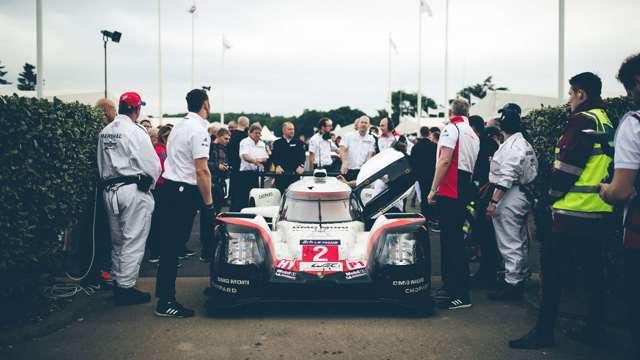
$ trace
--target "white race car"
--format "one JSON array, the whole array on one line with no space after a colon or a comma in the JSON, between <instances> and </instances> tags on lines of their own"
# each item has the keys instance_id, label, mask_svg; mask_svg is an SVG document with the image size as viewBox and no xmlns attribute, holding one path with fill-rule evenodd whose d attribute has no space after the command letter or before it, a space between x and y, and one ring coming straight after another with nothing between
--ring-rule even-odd
<instances>
[{"instance_id":1,"label":"white race car","mask_svg":"<svg viewBox=\"0 0 640 360\"><path fill-rule=\"evenodd\" d=\"M389 149L377 155L363 166L353 189L322 170L293 183L282 197L276 189L253 189L252 195L254 207L245 209L240 213L223 213L218 216L215 253L210 264L210 287L206 291L208 308L213 311L254 302L288 301L377 301L390 302L409 307L420 314L432 314L430 245L424 217L417 213L384 213L409 193L415 181L407 157L399 152Z\"/></svg>"}]
</instances>

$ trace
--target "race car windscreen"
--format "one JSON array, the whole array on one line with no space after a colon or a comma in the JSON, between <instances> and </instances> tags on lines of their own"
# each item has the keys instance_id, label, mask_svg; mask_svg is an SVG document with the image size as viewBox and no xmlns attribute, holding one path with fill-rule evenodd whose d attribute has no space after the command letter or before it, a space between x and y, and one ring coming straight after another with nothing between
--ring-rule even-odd
<instances>
[{"instance_id":1,"label":"race car windscreen","mask_svg":"<svg viewBox=\"0 0 640 360\"><path fill-rule=\"evenodd\" d=\"M283 208L282 214L283 220L295 222L309 222L313 223L338 222L352 221L353 217L350 208L348 199L332 200L303 200L287 198Z\"/></svg>"}]
</instances>

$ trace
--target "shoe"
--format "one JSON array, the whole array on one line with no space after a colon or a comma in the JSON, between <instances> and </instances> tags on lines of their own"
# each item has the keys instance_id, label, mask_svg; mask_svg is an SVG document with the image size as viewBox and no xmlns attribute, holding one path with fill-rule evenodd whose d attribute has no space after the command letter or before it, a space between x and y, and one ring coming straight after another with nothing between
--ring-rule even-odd
<instances>
[{"instance_id":1,"label":"shoe","mask_svg":"<svg viewBox=\"0 0 640 360\"><path fill-rule=\"evenodd\" d=\"M140 291L134 287L128 288L123 288L116 286L113 288L114 294L114 301L117 306L133 305L137 304L141 304L150 302L151 298L150 294L145 292Z\"/></svg>"},{"instance_id":2,"label":"shoe","mask_svg":"<svg viewBox=\"0 0 640 360\"><path fill-rule=\"evenodd\" d=\"M435 221L430 221L429 220L428 225L429 230L430 230L435 233L440 233L440 227L439 222Z\"/></svg>"},{"instance_id":3,"label":"shoe","mask_svg":"<svg viewBox=\"0 0 640 360\"><path fill-rule=\"evenodd\" d=\"M509 346L514 349L536 349L555 346L553 334L547 334L541 331L540 331L535 327L526 334L526 335L518 339L509 342Z\"/></svg>"},{"instance_id":4,"label":"shoe","mask_svg":"<svg viewBox=\"0 0 640 360\"><path fill-rule=\"evenodd\" d=\"M571 328L565 331L566 336L573 340L589 346L596 347L596 348L602 346L604 335L602 331L591 331L588 327L584 326L577 327Z\"/></svg>"},{"instance_id":5,"label":"shoe","mask_svg":"<svg viewBox=\"0 0 640 360\"><path fill-rule=\"evenodd\" d=\"M193 317L195 313L193 310L186 308L177 302L174 301L170 302L161 302L159 300L155 312L155 316L165 317L169 317L184 318Z\"/></svg>"},{"instance_id":6,"label":"shoe","mask_svg":"<svg viewBox=\"0 0 640 360\"><path fill-rule=\"evenodd\" d=\"M459 298L455 297L457 298L452 298L448 301L443 301L438 304L438 307L442 309L454 310L459 309L468 308L472 306L471 302L462 298Z\"/></svg>"},{"instance_id":7,"label":"shoe","mask_svg":"<svg viewBox=\"0 0 640 360\"><path fill-rule=\"evenodd\" d=\"M160 258L158 257L160 256L152 256L146 261L149 263L154 264L159 263Z\"/></svg>"},{"instance_id":8,"label":"shoe","mask_svg":"<svg viewBox=\"0 0 640 360\"><path fill-rule=\"evenodd\" d=\"M521 282L515 285L503 283L498 290L488 293L488 299L495 301L518 301L522 300L524 293L524 282Z\"/></svg>"},{"instance_id":9,"label":"shoe","mask_svg":"<svg viewBox=\"0 0 640 360\"><path fill-rule=\"evenodd\" d=\"M190 248L185 247L184 249L184 253L177 257L181 260L194 256L197 252L194 251L189 249Z\"/></svg>"},{"instance_id":10,"label":"shoe","mask_svg":"<svg viewBox=\"0 0 640 360\"><path fill-rule=\"evenodd\" d=\"M439 300L448 300L450 299L450 295L447 289L444 288L444 286L435 291L433 295L434 299Z\"/></svg>"},{"instance_id":11,"label":"shoe","mask_svg":"<svg viewBox=\"0 0 640 360\"><path fill-rule=\"evenodd\" d=\"M113 280L109 271L104 271L104 270L100 272L100 280L102 284L111 286L113 284Z\"/></svg>"}]
</instances>

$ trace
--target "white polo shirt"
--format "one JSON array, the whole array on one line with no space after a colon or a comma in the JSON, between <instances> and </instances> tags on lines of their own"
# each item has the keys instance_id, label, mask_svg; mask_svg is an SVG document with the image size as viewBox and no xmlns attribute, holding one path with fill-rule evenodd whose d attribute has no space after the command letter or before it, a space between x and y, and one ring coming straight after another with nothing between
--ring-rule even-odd
<instances>
[{"instance_id":1,"label":"white polo shirt","mask_svg":"<svg viewBox=\"0 0 640 360\"><path fill-rule=\"evenodd\" d=\"M239 147L239 155L241 160L240 167L239 171L264 171L264 166L257 167L259 166L248 162L244 160L243 155L247 155L254 159L259 159L266 160L269 156L264 142L260 140L256 142L248 136L240 142Z\"/></svg>"},{"instance_id":2,"label":"white polo shirt","mask_svg":"<svg viewBox=\"0 0 640 360\"><path fill-rule=\"evenodd\" d=\"M450 123L445 126L441 133L438 144L437 153L439 155L442 146L452 149L456 149L456 142L459 146L458 151L458 169L471 173L473 172L478 155L480 144L479 138L470 126L467 118L463 117L465 120L456 124Z\"/></svg>"},{"instance_id":3,"label":"white polo shirt","mask_svg":"<svg viewBox=\"0 0 640 360\"><path fill-rule=\"evenodd\" d=\"M332 144L330 140L324 140L321 133L317 133L311 137L309 141L309 152L314 154L314 161L315 165L320 166L327 166L332 165L333 161L331 156L332 148Z\"/></svg>"},{"instance_id":4,"label":"white polo shirt","mask_svg":"<svg viewBox=\"0 0 640 360\"><path fill-rule=\"evenodd\" d=\"M382 135L378 137L378 147L380 152L381 152L391 147L394 141L395 141L399 138L395 136L390 132L389 132L384 136L382 136Z\"/></svg>"},{"instance_id":5,"label":"white polo shirt","mask_svg":"<svg viewBox=\"0 0 640 360\"><path fill-rule=\"evenodd\" d=\"M205 122L198 114L189 112L182 121L174 126L169 136L167 146L167 156L163 178L177 182L182 182L193 185L197 184L195 160L203 158L208 159L210 143L211 139L206 127Z\"/></svg>"},{"instance_id":6,"label":"white polo shirt","mask_svg":"<svg viewBox=\"0 0 640 360\"><path fill-rule=\"evenodd\" d=\"M375 152L375 141L372 135L367 133L365 136L361 136L359 132L354 132L347 135L343 140L340 146L345 148L347 152L347 161L349 169L359 169L368 159L368 155Z\"/></svg>"}]
</instances>

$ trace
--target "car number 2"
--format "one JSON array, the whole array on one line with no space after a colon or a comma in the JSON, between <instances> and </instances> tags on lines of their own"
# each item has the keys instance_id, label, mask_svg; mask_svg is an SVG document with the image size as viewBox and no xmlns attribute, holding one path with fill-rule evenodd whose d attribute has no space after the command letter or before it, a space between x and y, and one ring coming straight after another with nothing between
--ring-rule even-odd
<instances>
[{"instance_id":1,"label":"car number 2","mask_svg":"<svg viewBox=\"0 0 640 360\"><path fill-rule=\"evenodd\" d=\"M302 258L303 261L321 262L332 262L339 261L338 246L326 245L303 245Z\"/></svg>"}]
</instances>

